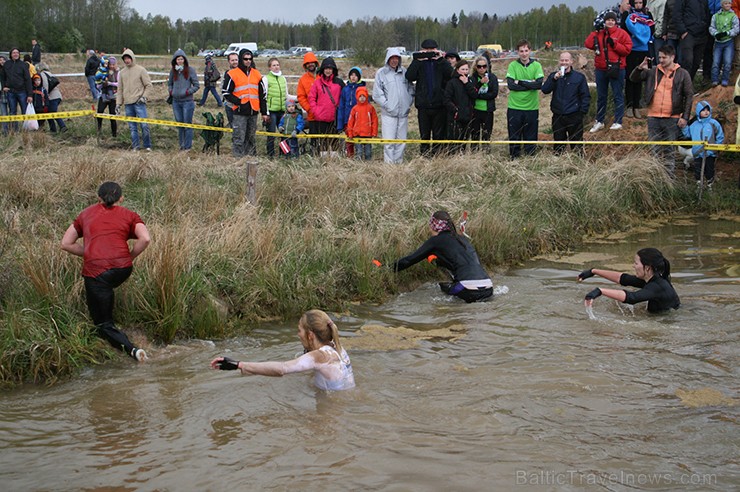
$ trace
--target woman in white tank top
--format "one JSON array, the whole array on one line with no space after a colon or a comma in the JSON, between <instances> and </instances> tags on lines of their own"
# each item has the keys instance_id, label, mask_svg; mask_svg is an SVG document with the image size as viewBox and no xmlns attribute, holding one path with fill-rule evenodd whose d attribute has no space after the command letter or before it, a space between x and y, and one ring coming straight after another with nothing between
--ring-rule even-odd
<instances>
[{"instance_id":1,"label":"woman in white tank top","mask_svg":"<svg viewBox=\"0 0 740 492\"><path fill-rule=\"evenodd\" d=\"M305 353L296 359L284 362L273 361L269 362L250 362L236 361L227 357L219 357L210 362L213 369L228 370L240 370L242 375L259 375L280 377L287 374L314 370L314 384L319 388L325 390L343 390L353 388L355 384L350 359L340 343L337 327L325 312L318 310L306 311L298 323L298 335L305 349Z\"/></svg>"}]
</instances>

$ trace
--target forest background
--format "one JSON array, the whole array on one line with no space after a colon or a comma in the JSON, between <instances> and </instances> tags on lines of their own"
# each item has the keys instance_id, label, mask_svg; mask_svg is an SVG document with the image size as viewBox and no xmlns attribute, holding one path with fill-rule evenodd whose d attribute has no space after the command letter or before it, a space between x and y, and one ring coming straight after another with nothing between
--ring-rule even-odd
<instances>
[{"instance_id":1,"label":"forest background","mask_svg":"<svg viewBox=\"0 0 740 492\"><path fill-rule=\"evenodd\" d=\"M533 9L528 12L500 17L496 13L464 12L439 13L439 17L365 18L335 24L319 14L312 24L299 24L243 18L216 20L206 17L197 21L186 21L159 15L143 17L124 0L4 0L3 14L0 18L0 50L18 47L23 51L30 49L30 39L35 36L45 52L73 53L92 48L116 54L125 46L140 54L166 54L182 47L192 55L200 49L219 49L235 42L257 42L261 49L285 49L296 45L311 46L317 50L355 49L357 62L373 64L382 61L386 46L404 46L410 50L418 50L423 39L434 38L447 51L475 50L479 44L498 43L511 50L519 39L526 38L538 49L549 39L556 46L581 46L592 25L596 12L592 7L578 7L575 11L563 4Z\"/></svg>"}]
</instances>

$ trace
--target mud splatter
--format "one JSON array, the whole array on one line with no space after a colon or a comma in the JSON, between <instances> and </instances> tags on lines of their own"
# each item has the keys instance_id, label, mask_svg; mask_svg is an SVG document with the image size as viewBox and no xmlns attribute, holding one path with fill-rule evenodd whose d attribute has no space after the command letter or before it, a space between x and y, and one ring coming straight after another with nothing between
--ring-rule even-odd
<instances>
[{"instance_id":1,"label":"mud splatter","mask_svg":"<svg viewBox=\"0 0 740 492\"><path fill-rule=\"evenodd\" d=\"M466 329L461 325L454 325L444 328L428 330L414 330L403 326L397 327L374 325L365 325L358 331L354 337L344 337L342 343L347 349L368 350L380 350L384 351L395 350L406 350L416 348L422 340L442 339L454 342L465 335Z\"/></svg>"},{"instance_id":2,"label":"mud splatter","mask_svg":"<svg viewBox=\"0 0 740 492\"><path fill-rule=\"evenodd\" d=\"M726 396L718 390L710 388L702 388L694 390L686 390L678 388L675 393L681 400L682 405L692 408L696 408L712 406L735 406L737 402L733 398Z\"/></svg>"}]
</instances>

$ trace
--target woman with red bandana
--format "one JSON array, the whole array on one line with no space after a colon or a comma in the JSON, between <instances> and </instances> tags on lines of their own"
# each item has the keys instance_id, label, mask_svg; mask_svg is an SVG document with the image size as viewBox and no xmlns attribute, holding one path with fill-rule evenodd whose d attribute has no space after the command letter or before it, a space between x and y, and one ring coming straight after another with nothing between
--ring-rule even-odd
<instances>
[{"instance_id":1,"label":"woman with red bandana","mask_svg":"<svg viewBox=\"0 0 740 492\"><path fill-rule=\"evenodd\" d=\"M491 279L480 263L477 253L467 238L458 234L456 227L449 214L445 211L437 211L432 216L429 223L432 236L427 240L413 253L396 261L391 268L395 271L401 271L433 255L436 256L437 266L447 270L451 276L452 282L445 282L439 284L443 292L450 295L454 295L469 303L485 300L493 295L493 287Z\"/></svg>"}]
</instances>

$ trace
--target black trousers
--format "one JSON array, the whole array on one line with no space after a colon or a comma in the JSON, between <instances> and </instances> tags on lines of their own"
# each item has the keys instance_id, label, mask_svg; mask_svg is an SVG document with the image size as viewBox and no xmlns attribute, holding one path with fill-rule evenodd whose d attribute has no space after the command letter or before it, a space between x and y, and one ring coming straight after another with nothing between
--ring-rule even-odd
<instances>
[{"instance_id":1,"label":"black trousers","mask_svg":"<svg viewBox=\"0 0 740 492\"><path fill-rule=\"evenodd\" d=\"M114 115L116 110L116 100L104 101L101 97L98 101L97 113L105 113L106 107L110 115ZM117 136L117 121L112 119L110 121L112 136L115 137ZM103 118L97 118L97 125L98 131L101 131Z\"/></svg>"},{"instance_id":2,"label":"black trousers","mask_svg":"<svg viewBox=\"0 0 740 492\"><path fill-rule=\"evenodd\" d=\"M539 110L518 110L509 108L507 111L507 123L509 140L516 141L537 141L538 137L538 120ZM518 144L509 144L510 158L516 158L520 156L523 148L526 155L533 155L537 149L534 144Z\"/></svg>"},{"instance_id":3,"label":"black trousers","mask_svg":"<svg viewBox=\"0 0 740 492\"><path fill-rule=\"evenodd\" d=\"M472 139L475 140L490 141L493 126L494 116L494 112L475 110L473 112L473 118L471 124ZM483 146L479 145L478 148L485 148L487 151L491 146Z\"/></svg>"},{"instance_id":4,"label":"black trousers","mask_svg":"<svg viewBox=\"0 0 740 492\"><path fill-rule=\"evenodd\" d=\"M134 346L125 334L119 331L115 326L113 319L114 295L114 289L121 285L132 274L132 267L107 270L97 277L84 277L87 305L97 331L98 336L108 341L113 347L121 350L130 355Z\"/></svg>"},{"instance_id":5,"label":"black trousers","mask_svg":"<svg viewBox=\"0 0 740 492\"><path fill-rule=\"evenodd\" d=\"M553 114L552 122L553 138L556 141L583 141L583 113L577 112L565 115L557 114ZM566 149L566 144L555 144L554 149L555 153L560 154ZM583 155L584 149L583 144L570 144L571 149L576 150Z\"/></svg>"},{"instance_id":6,"label":"black trousers","mask_svg":"<svg viewBox=\"0 0 740 492\"><path fill-rule=\"evenodd\" d=\"M418 117L420 137L421 140L444 140L446 137L446 131L447 115L445 109L441 107L432 109L424 108L418 108ZM442 150L442 144L420 144L421 154L426 157L438 155Z\"/></svg>"}]
</instances>

